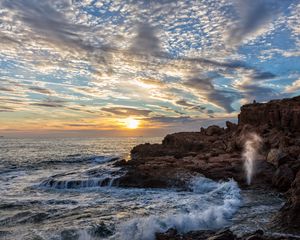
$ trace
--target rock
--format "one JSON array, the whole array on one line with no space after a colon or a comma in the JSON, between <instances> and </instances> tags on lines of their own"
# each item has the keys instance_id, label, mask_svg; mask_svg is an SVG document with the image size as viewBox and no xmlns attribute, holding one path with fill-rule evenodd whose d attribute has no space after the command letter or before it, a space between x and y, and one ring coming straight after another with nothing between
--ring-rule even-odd
<instances>
[{"instance_id":1,"label":"rock","mask_svg":"<svg viewBox=\"0 0 300 240\"><path fill-rule=\"evenodd\" d=\"M96 225L92 227L89 231L90 235L94 237L102 238L106 238L114 234L114 230L113 228L108 226L103 222L102 222L98 225Z\"/></svg>"},{"instance_id":2,"label":"rock","mask_svg":"<svg viewBox=\"0 0 300 240\"><path fill-rule=\"evenodd\" d=\"M225 124L227 129L230 131L236 130L238 126L237 124L230 121L226 121Z\"/></svg>"},{"instance_id":3,"label":"rock","mask_svg":"<svg viewBox=\"0 0 300 240\"><path fill-rule=\"evenodd\" d=\"M288 154L282 152L282 150L278 149L271 149L268 154L267 157L267 161L277 167L278 167L283 164L287 163L290 159L289 155L286 155Z\"/></svg>"},{"instance_id":4,"label":"rock","mask_svg":"<svg viewBox=\"0 0 300 240\"><path fill-rule=\"evenodd\" d=\"M290 145L290 146L286 148L286 150L289 156L290 156L295 159L298 159L300 156L300 146Z\"/></svg>"},{"instance_id":5,"label":"rock","mask_svg":"<svg viewBox=\"0 0 300 240\"><path fill-rule=\"evenodd\" d=\"M209 126L205 131L205 134L209 136L218 135L220 135L224 133L224 129L216 125L211 125L213 126Z\"/></svg>"},{"instance_id":6,"label":"rock","mask_svg":"<svg viewBox=\"0 0 300 240\"><path fill-rule=\"evenodd\" d=\"M260 235L260 236L264 235L264 231L260 229L257 230L253 233L256 235Z\"/></svg>"},{"instance_id":7,"label":"rock","mask_svg":"<svg viewBox=\"0 0 300 240\"><path fill-rule=\"evenodd\" d=\"M191 178L200 175L216 180L222 180L231 178L238 182L241 188L248 188L245 182L245 174L242 156L245 141L250 133L257 133L262 139L262 146L257 155L255 176L251 184L251 188L276 188L280 191L288 192L288 201L278 217L280 223L285 223L286 228L296 228L294 223L299 223L299 218L295 213L299 213L300 200L299 193L300 177L293 179L300 170L300 96L291 99L275 100L265 103L259 103L242 105L237 124L226 122L226 129L214 125L207 128L201 128L200 132L183 132L166 135L161 144L143 144L132 148L130 161L119 161L116 165L122 167L122 172L127 172L113 183L123 187L154 187L161 188L173 187L184 190L188 190L188 184ZM216 235L206 235L206 238L200 238L208 233L194 231L189 239L207 239L209 237L216 237ZM260 238L260 234L255 233L247 237ZM176 238L183 235L177 233Z\"/></svg>"},{"instance_id":8,"label":"rock","mask_svg":"<svg viewBox=\"0 0 300 240\"><path fill-rule=\"evenodd\" d=\"M229 121L226 121L226 123L227 131L231 132L236 130L238 126L238 125Z\"/></svg>"},{"instance_id":9,"label":"rock","mask_svg":"<svg viewBox=\"0 0 300 240\"><path fill-rule=\"evenodd\" d=\"M79 233L74 229L65 229L67 230L63 230L61 233L61 239L64 240L75 240L79 238Z\"/></svg>"},{"instance_id":10,"label":"rock","mask_svg":"<svg viewBox=\"0 0 300 240\"><path fill-rule=\"evenodd\" d=\"M165 137L162 142L162 146L166 148L171 148L174 150L176 149L177 153L179 151L197 151L201 150L205 147L203 142L202 139L202 134L198 132L189 133L185 132L181 132L183 133L178 133L170 134Z\"/></svg>"},{"instance_id":11,"label":"rock","mask_svg":"<svg viewBox=\"0 0 300 240\"><path fill-rule=\"evenodd\" d=\"M246 240L263 240L266 239L261 236L257 235L256 235L252 235L248 237L247 236Z\"/></svg>"},{"instance_id":12,"label":"rock","mask_svg":"<svg viewBox=\"0 0 300 240\"><path fill-rule=\"evenodd\" d=\"M272 183L275 187L281 191L287 191L290 187L294 179L294 174L287 164L284 164L277 169L272 179Z\"/></svg>"},{"instance_id":13,"label":"rock","mask_svg":"<svg viewBox=\"0 0 300 240\"><path fill-rule=\"evenodd\" d=\"M261 126L267 124L273 128L284 129L288 130L292 132L296 131L300 131L300 106L299 108L300 102L300 96L289 99L273 100L267 103L248 104L241 107L241 112L238 117L238 124L240 125L249 124L255 126Z\"/></svg>"},{"instance_id":14,"label":"rock","mask_svg":"<svg viewBox=\"0 0 300 240\"><path fill-rule=\"evenodd\" d=\"M223 231L217 232L215 235L208 238L206 239L209 240L233 240L235 239L235 235L229 230L225 230Z\"/></svg>"},{"instance_id":15,"label":"rock","mask_svg":"<svg viewBox=\"0 0 300 240\"><path fill-rule=\"evenodd\" d=\"M174 228L170 228L167 232L163 233L156 233L156 240L164 240L175 239L173 240L177 239L181 239L177 237L179 237L178 234L177 230Z\"/></svg>"},{"instance_id":16,"label":"rock","mask_svg":"<svg viewBox=\"0 0 300 240\"><path fill-rule=\"evenodd\" d=\"M217 232L217 233L213 231L208 230L198 231L191 231L183 234L179 234L176 229L172 228L167 231L168 232L162 233L156 233L156 240L207 240L235 240L236 236L229 230L225 230Z\"/></svg>"},{"instance_id":17,"label":"rock","mask_svg":"<svg viewBox=\"0 0 300 240\"><path fill-rule=\"evenodd\" d=\"M296 177L291 185L291 189L289 191L288 201L287 202L281 210L279 216L279 224L284 227L299 232L300 220L300 171L299 171L296 176Z\"/></svg>"}]
</instances>

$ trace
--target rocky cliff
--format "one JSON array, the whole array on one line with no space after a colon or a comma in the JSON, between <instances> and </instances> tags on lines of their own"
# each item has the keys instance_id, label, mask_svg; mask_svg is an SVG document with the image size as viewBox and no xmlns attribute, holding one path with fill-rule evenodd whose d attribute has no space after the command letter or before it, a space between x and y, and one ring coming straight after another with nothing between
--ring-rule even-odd
<instances>
[{"instance_id":1,"label":"rocky cliff","mask_svg":"<svg viewBox=\"0 0 300 240\"><path fill-rule=\"evenodd\" d=\"M256 159L256 172L251 187L274 189L284 193L287 198L287 202L276 218L277 226L299 232L300 228L300 96L291 99L275 100L265 103L255 103L242 106L238 119L238 124L226 122L226 129L218 126L211 126L198 132L184 132L167 135L161 144L144 144L134 147L131 152L132 158L129 162L122 161L117 164L127 169L127 174L118 180L119 186L142 187L173 187L187 189L190 177L202 175L215 180L234 178L242 188L247 187L243 165L242 153L245 142L251 133L255 133L262 138L262 145Z\"/></svg>"},{"instance_id":2,"label":"rocky cliff","mask_svg":"<svg viewBox=\"0 0 300 240\"><path fill-rule=\"evenodd\" d=\"M300 100L300 96L291 99L273 100L267 103L258 103L248 104L241 107L241 112L238 117L238 121L239 125L250 124L254 126L260 126L266 124L271 128L285 129L288 131L300 131L300 106L299 104Z\"/></svg>"}]
</instances>

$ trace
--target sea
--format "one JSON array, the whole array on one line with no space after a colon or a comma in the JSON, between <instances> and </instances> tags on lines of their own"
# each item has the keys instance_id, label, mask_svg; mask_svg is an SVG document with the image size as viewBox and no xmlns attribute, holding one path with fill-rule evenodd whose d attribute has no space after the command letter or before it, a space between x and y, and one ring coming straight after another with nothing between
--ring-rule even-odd
<instances>
[{"instance_id":1,"label":"sea","mask_svg":"<svg viewBox=\"0 0 300 240\"><path fill-rule=\"evenodd\" d=\"M84 240L105 239L128 240L154 240L156 232L164 232L171 228L175 228L182 233L195 230L218 230L226 227L230 228L237 234L261 229L274 232L268 222L284 203L283 199L276 193L257 189L241 190L236 182L231 179L217 182L201 176L193 178L190 183L190 190L184 191L177 189L123 188L117 186L116 180L126 172L113 165L119 159L125 159L130 161L130 151L135 145L143 143L160 143L163 138L128 137L86 138L14 139L0 138L0 239L49 240Z\"/></svg>"}]
</instances>

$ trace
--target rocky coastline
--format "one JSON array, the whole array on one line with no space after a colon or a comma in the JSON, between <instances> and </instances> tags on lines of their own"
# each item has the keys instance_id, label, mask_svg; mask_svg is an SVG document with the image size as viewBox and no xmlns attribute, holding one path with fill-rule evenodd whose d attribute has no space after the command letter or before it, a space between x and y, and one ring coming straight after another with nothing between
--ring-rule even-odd
<instances>
[{"instance_id":1,"label":"rocky coastline","mask_svg":"<svg viewBox=\"0 0 300 240\"><path fill-rule=\"evenodd\" d=\"M288 99L275 100L265 103L253 103L242 106L237 124L227 121L225 129L215 125L205 128L201 128L199 132L183 132L166 135L161 144L151 144L147 143L134 147L131 152L131 161L122 160L116 163L128 172L115 182L121 187L145 187L158 188L173 187L181 189L187 189L189 180L195 176L201 175L216 180L232 178L236 181L242 189L253 188L263 188L281 192L286 197L286 203L274 218L273 224L283 230L298 234L300 233L300 96ZM246 181L242 155L245 143L252 133L257 134L263 140L255 162L256 170L250 187ZM204 231L188 233L184 235L179 234L172 228L166 233L157 235L157 239L239 239L227 230L225 235ZM241 239L271 239L263 236L262 232L258 232ZM290 239L288 238L271 238L275 239Z\"/></svg>"}]
</instances>

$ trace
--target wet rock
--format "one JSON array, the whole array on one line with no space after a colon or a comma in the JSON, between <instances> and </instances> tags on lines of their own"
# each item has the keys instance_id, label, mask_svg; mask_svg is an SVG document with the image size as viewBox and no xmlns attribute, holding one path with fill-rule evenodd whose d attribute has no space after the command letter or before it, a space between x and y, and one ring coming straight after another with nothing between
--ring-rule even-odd
<instances>
[{"instance_id":1,"label":"wet rock","mask_svg":"<svg viewBox=\"0 0 300 240\"><path fill-rule=\"evenodd\" d=\"M157 233L156 236L156 240L235 240L236 238L234 234L229 230L223 230L216 233L215 231L206 230L198 231L192 231L185 233L182 234L178 233L176 229L172 228L167 231L168 232L162 233Z\"/></svg>"},{"instance_id":2,"label":"wet rock","mask_svg":"<svg viewBox=\"0 0 300 240\"><path fill-rule=\"evenodd\" d=\"M175 239L180 239L180 235L179 235L177 230L174 228L170 228L169 230L164 233L156 233L156 240L167 240L172 239L177 240Z\"/></svg>"},{"instance_id":3,"label":"wet rock","mask_svg":"<svg viewBox=\"0 0 300 240\"><path fill-rule=\"evenodd\" d=\"M77 230L71 229L66 229L62 231L61 234L61 239L64 240L75 240L79 239L79 232L78 234Z\"/></svg>"},{"instance_id":4,"label":"wet rock","mask_svg":"<svg viewBox=\"0 0 300 240\"><path fill-rule=\"evenodd\" d=\"M257 230L253 233L256 235L262 236L263 234L264 236L264 231L260 229Z\"/></svg>"},{"instance_id":5,"label":"wet rock","mask_svg":"<svg viewBox=\"0 0 300 240\"><path fill-rule=\"evenodd\" d=\"M257 235L253 235L248 237L247 236L246 240L264 240L265 238L261 236Z\"/></svg>"},{"instance_id":6,"label":"wet rock","mask_svg":"<svg viewBox=\"0 0 300 240\"><path fill-rule=\"evenodd\" d=\"M273 179L272 177L272 182L275 187L281 191L287 191L290 187L294 179L294 174L287 164L284 164L278 168L274 174Z\"/></svg>"},{"instance_id":7,"label":"wet rock","mask_svg":"<svg viewBox=\"0 0 300 240\"><path fill-rule=\"evenodd\" d=\"M229 230L223 230L225 231L220 231L215 234L215 235L208 238L208 240L233 240L235 239L235 235Z\"/></svg>"},{"instance_id":8,"label":"wet rock","mask_svg":"<svg viewBox=\"0 0 300 240\"><path fill-rule=\"evenodd\" d=\"M106 225L104 222L102 222L98 225L96 225L91 228L89 232L91 236L96 237L105 238L110 236L113 235L114 231L114 228Z\"/></svg>"},{"instance_id":9,"label":"wet rock","mask_svg":"<svg viewBox=\"0 0 300 240\"><path fill-rule=\"evenodd\" d=\"M291 185L291 189L289 191L288 201L282 209L279 215L279 224L283 226L293 230L299 232L300 220L300 171L299 171L296 176L296 177Z\"/></svg>"},{"instance_id":10,"label":"wet rock","mask_svg":"<svg viewBox=\"0 0 300 240\"><path fill-rule=\"evenodd\" d=\"M268 154L267 157L267 161L277 167L278 167L283 164L287 163L290 159L289 155L285 154L287 153L282 152L282 150L278 149L271 149Z\"/></svg>"}]
</instances>

